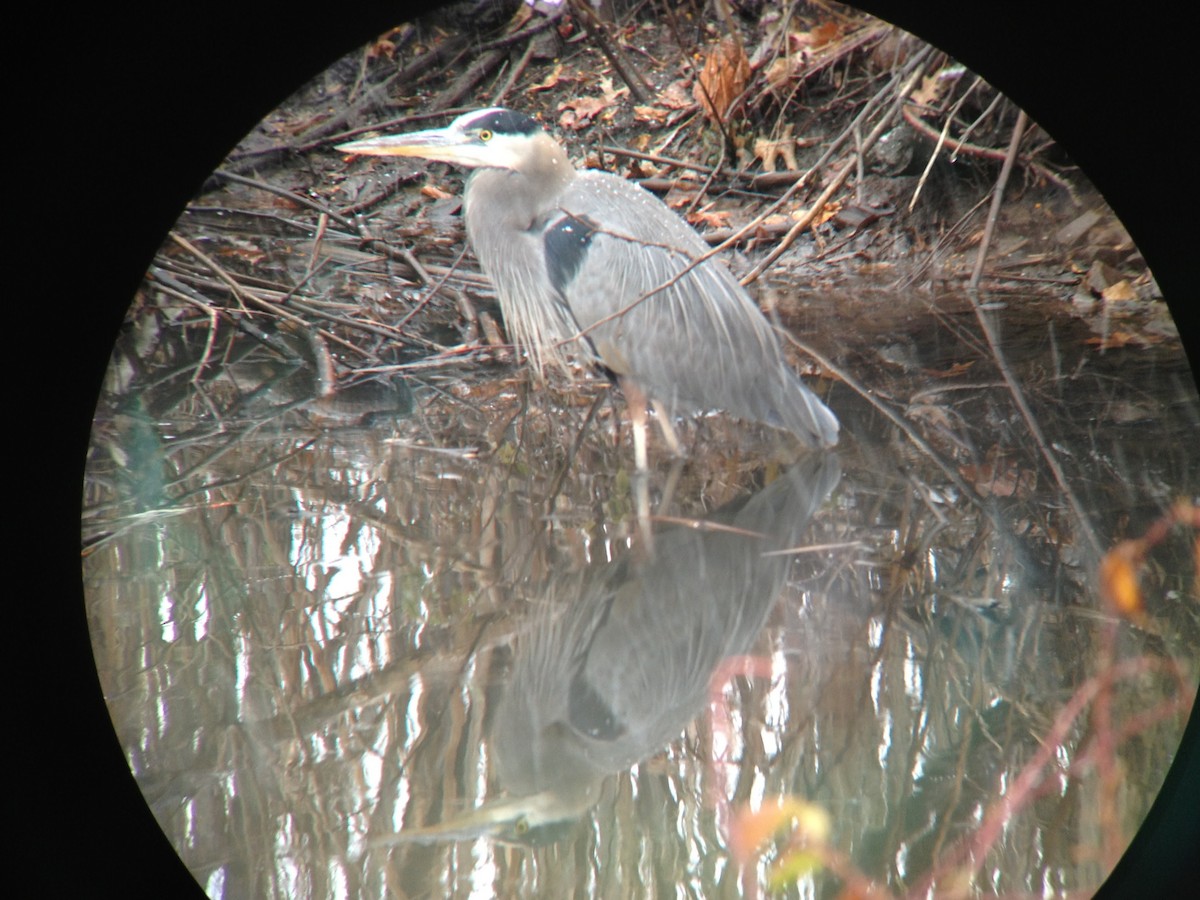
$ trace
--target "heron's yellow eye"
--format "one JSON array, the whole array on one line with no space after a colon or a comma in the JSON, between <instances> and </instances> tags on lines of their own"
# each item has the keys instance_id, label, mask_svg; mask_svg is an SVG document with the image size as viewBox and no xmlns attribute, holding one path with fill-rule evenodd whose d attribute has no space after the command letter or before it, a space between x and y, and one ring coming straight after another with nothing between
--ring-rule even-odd
<instances>
[{"instance_id":1,"label":"heron's yellow eye","mask_svg":"<svg viewBox=\"0 0 1200 900\"><path fill-rule=\"evenodd\" d=\"M479 139L484 142L490 141L493 136L492 131L485 129L481 129L478 134Z\"/></svg>"},{"instance_id":2,"label":"heron's yellow eye","mask_svg":"<svg viewBox=\"0 0 1200 900\"><path fill-rule=\"evenodd\" d=\"M520 817L515 824L515 833L519 836L525 835L529 830L530 826L527 817Z\"/></svg>"}]
</instances>

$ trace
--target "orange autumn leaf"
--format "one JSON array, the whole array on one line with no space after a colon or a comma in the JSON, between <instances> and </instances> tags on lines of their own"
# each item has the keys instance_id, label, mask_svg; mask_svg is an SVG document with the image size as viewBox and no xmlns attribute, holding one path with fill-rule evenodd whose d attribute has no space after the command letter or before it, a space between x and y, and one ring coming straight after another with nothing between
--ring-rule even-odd
<instances>
[{"instance_id":1,"label":"orange autumn leaf","mask_svg":"<svg viewBox=\"0 0 1200 900\"><path fill-rule=\"evenodd\" d=\"M1112 302L1123 301L1133 301L1137 299L1137 295L1133 287L1126 278L1104 287L1101 293L1102 299Z\"/></svg>"},{"instance_id":2,"label":"orange autumn leaf","mask_svg":"<svg viewBox=\"0 0 1200 900\"><path fill-rule=\"evenodd\" d=\"M918 106L928 109L935 107L945 90L945 85L937 74L923 77L921 85L910 94L909 101Z\"/></svg>"},{"instance_id":3,"label":"orange autumn leaf","mask_svg":"<svg viewBox=\"0 0 1200 900\"><path fill-rule=\"evenodd\" d=\"M549 90L558 86L563 77L563 65L559 62L548 75L542 81L527 88L527 93L534 93Z\"/></svg>"},{"instance_id":4,"label":"orange autumn leaf","mask_svg":"<svg viewBox=\"0 0 1200 900\"><path fill-rule=\"evenodd\" d=\"M954 378L964 374L975 364L975 360L964 361L956 362L946 369L941 370L927 369L922 369L923 373L935 378Z\"/></svg>"},{"instance_id":5,"label":"orange autumn leaf","mask_svg":"<svg viewBox=\"0 0 1200 900\"><path fill-rule=\"evenodd\" d=\"M693 88L693 96L709 120L716 124L724 121L731 105L744 91L751 75L750 64L740 43L732 39L726 39L712 49Z\"/></svg>"},{"instance_id":6,"label":"orange autumn leaf","mask_svg":"<svg viewBox=\"0 0 1200 900\"><path fill-rule=\"evenodd\" d=\"M831 829L829 814L823 808L788 795L775 803L768 803L758 810L741 809L735 815L730 827L729 845L735 859L742 864L749 863L769 839L786 828L792 827L793 843L800 841L810 846L819 846L825 843Z\"/></svg>"},{"instance_id":7,"label":"orange autumn leaf","mask_svg":"<svg viewBox=\"0 0 1200 900\"><path fill-rule=\"evenodd\" d=\"M1141 343L1140 339L1133 333L1121 330L1115 330L1104 336L1096 336L1086 339L1084 343L1096 346L1104 350L1116 349L1131 345L1137 345Z\"/></svg>"},{"instance_id":8,"label":"orange autumn leaf","mask_svg":"<svg viewBox=\"0 0 1200 900\"><path fill-rule=\"evenodd\" d=\"M1127 619L1136 619L1142 615L1144 608L1138 577L1138 573L1144 553L1143 542L1135 540L1128 540L1120 543L1105 555L1099 566L1099 586L1101 594L1112 610Z\"/></svg>"},{"instance_id":9,"label":"orange autumn leaf","mask_svg":"<svg viewBox=\"0 0 1200 900\"><path fill-rule=\"evenodd\" d=\"M652 106L634 106L634 117L636 122L657 125L664 125L669 114L668 110Z\"/></svg>"},{"instance_id":10,"label":"orange autumn leaf","mask_svg":"<svg viewBox=\"0 0 1200 900\"><path fill-rule=\"evenodd\" d=\"M710 228L728 228L731 214L729 210L719 210L702 209L694 212L687 216L689 223L695 226L704 226Z\"/></svg>"},{"instance_id":11,"label":"orange autumn leaf","mask_svg":"<svg viewBox=\"0 0 1200 900\"><path fill-rule=\"evenodd\" d=\"M818 48L834 41L841 36L842 30L841 26L836 22L832 20L828 20L810 31L811 40L810 45L814 48Z\"/></svg>"},{"instance_id":12,"label":"orange autumn leaf","mask_svg":"<svg viewBox=\"0 0 1200 900\"><path fill-rule=\"evenodd\" d=\"M560 112L559 126L565 130L579 130L591 124L593 120L610 106L610 102L607 98L587 97L577 99L559 104L558 108Z\"/></svg>"}]
</instances>

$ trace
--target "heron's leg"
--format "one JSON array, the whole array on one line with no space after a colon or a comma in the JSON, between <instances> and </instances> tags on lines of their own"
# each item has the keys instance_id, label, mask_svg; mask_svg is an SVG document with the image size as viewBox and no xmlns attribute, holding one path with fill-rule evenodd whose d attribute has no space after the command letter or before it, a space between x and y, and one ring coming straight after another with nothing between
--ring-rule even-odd
<instances>
[{"instance_id":1,"label":"heron's leg","mask_svg":"<svg viewBox=\"0 0 1200 900\"><path fill-rule=\"evenodd\" d=\"M639 386L629 379L621 377L620 382L629 409L632 426L634 444L635 472L633 480L634 496L638 530L644 552L648 555L653 556L653 536L650 528L649 507L649 479L647 445L647 399Z\"/></svg>"},{"instance_id":2,"label":"heron's leg","mask_svg":"<svg viewBox=\"0 0 1200 900\"><path fill-rule=\"evenodd\" d=\"M639 474L648 473L647 436L647 398L638 385L628 378L621 378L620 383L625 396L631 419L634 445L635 467Z\"/></svg>"},{"instance_id":3,"label":"heron's leg","mask_svg":"<svg viewBox=\"0 0 1200 900\"><path fill-rule=\"evenodd\" d=\"M656 402L654 406L657 421L664 439L673 456L682 459L685 455L681 443L671 420L671 416L667 409Z\"/></svg>"},{"instance_id":4,"label":"heron's leg","mask_svg":"<svg viewBox=\"0 0 1200 900\"><path fill-rule=\"evenodd\" d=\"M666 485L663 490L657 508L661 515L669 512L684 464L684 459L678 458L673 461Z\"/></svg>"}]
</instances>

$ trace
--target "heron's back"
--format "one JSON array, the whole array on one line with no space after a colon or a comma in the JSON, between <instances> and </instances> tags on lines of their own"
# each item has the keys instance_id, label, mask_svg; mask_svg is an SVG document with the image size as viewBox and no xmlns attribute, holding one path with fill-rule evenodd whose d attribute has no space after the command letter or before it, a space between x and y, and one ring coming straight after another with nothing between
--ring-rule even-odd
<instances>
[{"instance_id":1,"label":"heron's back","mask_svg":"<svg viewBox=\"0 0 1200 900\"><path fill-rule=\"evenodd\" d=\"M786 428L808 443L829 447L837 441L838 421L787 367L775 331L725 265L714 257L697 263L710 249L699 235L660 201L635 184L604 172L582 171L561 197L560 209L590 229L574 248L577 259L559 268L571 277L556 284L581 328L587 331L601 358L619 374L627 374L669 410L690 411L722 408L734 415Z\"/></svg>"}]
</instances>

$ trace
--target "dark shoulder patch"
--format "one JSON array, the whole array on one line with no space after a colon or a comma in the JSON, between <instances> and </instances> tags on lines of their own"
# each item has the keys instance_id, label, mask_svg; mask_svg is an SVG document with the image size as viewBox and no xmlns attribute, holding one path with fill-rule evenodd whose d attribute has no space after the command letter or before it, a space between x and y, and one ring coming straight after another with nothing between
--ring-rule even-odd
<instances>
[{"instance_id":1,"label":"dark shoulder patch","mask_svg":"<svg viewBox=\"0 0 1200 900\"><path fill-rule=\"evenodd\" d=\"M543 235L547 270L552 284L559 293L565 296L567 288L578 272L586 256L593 238L599 229L598 224L588 218L567 214L547 225Z\"/></svg>"},{"instance_id":2,"label":"dark shoulder patch","mask_svg":"<svg viewBox=\"0 0 1200 900\"><path fill-rule=\"evenodd\" d=\"M498 108L486 112L478 118L471 121L472 127L489 129L497 134L508 135L532 135L542 129L537 121L528 115L508 109Z\"/></svg>"},{"instance_id":3,"label":"dark shoulder patch","mask_svg":"<svg viewBox=\"0 0 1200 900\"><path fill-rule=\"evenodd\" d=\"M609 705L592 687L581 673L576 673L570 682L568 692L568 719L574 728L591 738L604 741L613 741L624 735L627 730Z\"/></svg>"}]
</instances>

